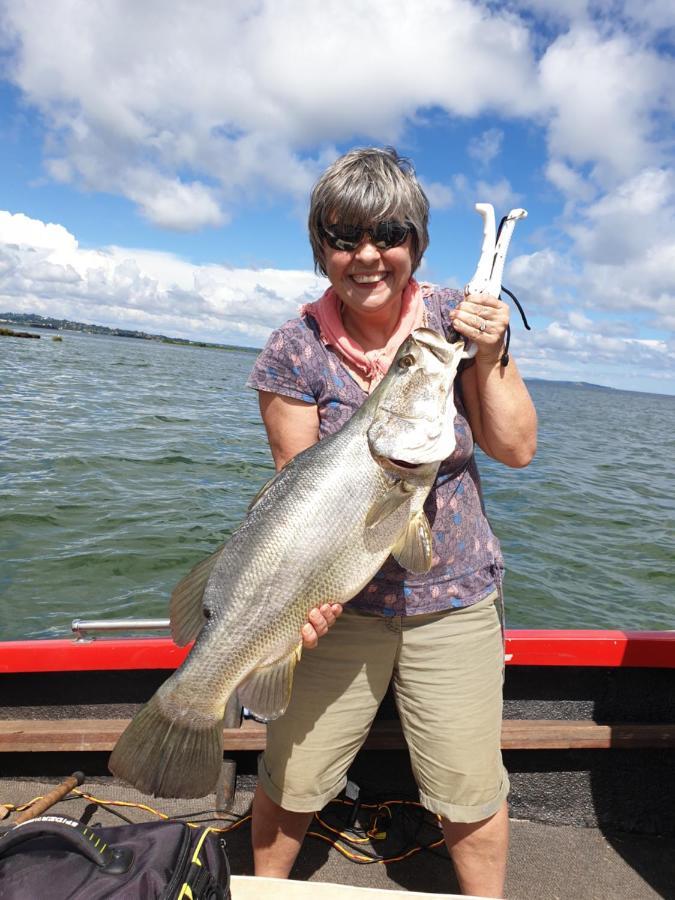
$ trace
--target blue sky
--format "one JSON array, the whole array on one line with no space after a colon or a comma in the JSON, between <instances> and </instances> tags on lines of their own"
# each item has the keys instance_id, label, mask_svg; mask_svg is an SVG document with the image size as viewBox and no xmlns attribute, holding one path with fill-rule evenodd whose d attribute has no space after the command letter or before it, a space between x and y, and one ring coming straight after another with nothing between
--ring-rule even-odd
<instances>
[{"instance_id":1,"label":"blue sky","mask_svg":"<svg viewBox=\"0 0 675 900\"><path fill-rule=\"evenodd\" d=\"M308 192L324 165L352 146L392 144L412 159L432 203L431 240L419 277L460 288L473 274L482 237L474 202L493 202L498 216L519 205L530 213L514 232L504 282L522 301L534 330L526 332L514 314L512 350L526 376L587 381L629 389L675 393L675 109L675 8L670 0L477 3L464 0L370 0L289 0L219 3L203 0L149 0L144 3L4 0L0 13L0 311L25 311L207 340L262 346L269 332L325 287L313 271L305 224Z\"/></svg>"}]
</instances>

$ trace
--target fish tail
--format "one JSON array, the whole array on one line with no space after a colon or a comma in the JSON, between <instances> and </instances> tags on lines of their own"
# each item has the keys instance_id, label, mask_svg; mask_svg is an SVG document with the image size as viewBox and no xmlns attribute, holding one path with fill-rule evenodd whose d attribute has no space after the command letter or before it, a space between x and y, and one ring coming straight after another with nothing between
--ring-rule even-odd
<instances>
[{"instance_id":1,"label":"fish tail","mask_svg":"<svg viewBox=\"0 0 675 900\"><path fill-rule=\"evenodd\" d=\"M222 767L223 749L223 715L210 717L190 710L172 708L156 694L140 711L129 724L119 739L109 759L109 771L143 792L159 797L183 798L203 797L214 789Z\"/></svg>"}]
</instances>

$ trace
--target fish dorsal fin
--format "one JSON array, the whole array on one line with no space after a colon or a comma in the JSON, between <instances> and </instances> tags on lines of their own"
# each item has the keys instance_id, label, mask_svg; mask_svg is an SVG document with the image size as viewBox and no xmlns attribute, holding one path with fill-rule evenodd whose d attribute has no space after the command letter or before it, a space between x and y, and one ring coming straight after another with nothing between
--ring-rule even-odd
<instances>
[{"instance_id":1,"label":"fish dorsal fin","mask_svg":"<svg viewBox=\"0 0 675 900\"><path fill-rule=\"evenodd\" d=\"M384 496L374 503L368 512L365 523L367 528L373 528L397 510L405 501L409 499L416 487L403 480L398 480L384 495Z\"/></svg>"},{"instance_id":2,"label":"fish dorsal fin","mask_svg":"<svg viewBox=\"0 0 675 900\"><path fill-rule=\"evenodd\" d=\"M177 645L183 646L195 638L206 620L203 611L203 595L207 582L223 548L222 544L216 551L195 565L192 569L176 586L171 594L170 605L170 614L172 638Z\"/></svg>"},{"instance_id":3,"label":"fish dorsal fin","mask_svg":"<svg viewBox=\"0 0 675 900\"><path fill-rule=\"evenodd\" d=\"M290 700L294 670L301 654L302 642L299 642L290 652L270 663L254 670L237 688L239 702L259 718L270 721L282 715L286 709Z\"/></svg>"},{"instance_id":4,"label":"fish dorsal fin","mask_svg":"<svg viewBox=\"0 0 675 900\"><path fill-rule=\"evenodd\" d=\"M414 573L422 574L428 572L432 564L432 532L426 515L420 511L411 518L406 529L392 549L392 555L402 567Z\"/></svg>"}]
</instances>

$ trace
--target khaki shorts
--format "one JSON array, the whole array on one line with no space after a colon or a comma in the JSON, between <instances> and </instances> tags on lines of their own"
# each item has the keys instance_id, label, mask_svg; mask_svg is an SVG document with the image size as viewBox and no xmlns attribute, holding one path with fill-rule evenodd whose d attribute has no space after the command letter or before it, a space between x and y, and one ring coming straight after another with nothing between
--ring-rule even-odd
<instances>
[{"instance_id":1,"label":"khaki shorts","mask_svg":"<svg viewBox=\"0 0 675 900\"><path fill-rule=\"evenodd\" d=\"M510 787L500 750L504 653L496 592L470 607L433 614L398 617L382 617L347 608L315 650L305 651L296 669L291 702L284 716L268 725L267 749L259 760L259 781L270 798L288 811L317 812L345 787L348 769L363 742L391 680L422 803L429 810L457 822L478 822L498 812Z\"/></svg>"}]
</instances>

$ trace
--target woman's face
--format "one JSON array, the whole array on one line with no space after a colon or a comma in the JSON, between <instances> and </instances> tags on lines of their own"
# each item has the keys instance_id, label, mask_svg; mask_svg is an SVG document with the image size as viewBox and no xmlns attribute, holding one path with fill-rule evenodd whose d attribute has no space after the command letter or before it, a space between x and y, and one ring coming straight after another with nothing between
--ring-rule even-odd
<instances>
[{"instance_id":1,"label":"woman's face","mask_svg":"<svg viewBox=\"0 0 675 900\"><path fill-rule=\"evenodd\" d=\"M411 240L410 235L403 244L389 249L380 249L373 244L367 232L358 247L352 251L332 249L324 240L325 265L327 276L342 302L356 314L374 313L399 303L403 292L412 274Z\"/></svg>"}]
</instances>

